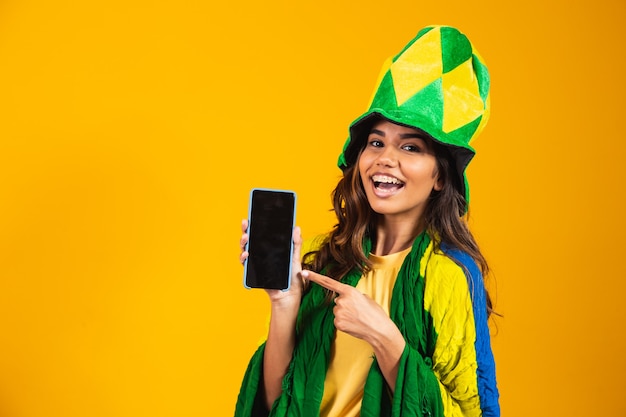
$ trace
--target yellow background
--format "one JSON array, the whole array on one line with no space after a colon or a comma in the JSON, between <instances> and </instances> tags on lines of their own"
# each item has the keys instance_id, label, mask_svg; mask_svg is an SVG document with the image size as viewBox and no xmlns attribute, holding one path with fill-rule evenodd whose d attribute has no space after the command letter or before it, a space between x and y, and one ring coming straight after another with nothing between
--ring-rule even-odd
<instances>
[{"instance_id":1,"label":"yellow background","mask_svg":"<svg viewBox=\"0 0 626 417\"><path fill-rule=\"evenodd\" d=\"M352 2L332 0L256 2L162 1L54 1L5 0L0 3L0 417L231 416L245 366L264 331L268 308L263 292L244 290L238 256L239 220L246 216L249 189L255 186L295 189L299 194L298 221L307 237L331 227L329 194L340 175L334 164L350 122L364 110L384 59L400 50L419 28L432 23L456 25L471 37L492 73L492 119L474 145L479 151L468 172L472 187L472 227L494 271L491 283L502 318L495 321L494 342L503 416L625 416L626 290L624 196L626 138L624 132L626 8L624 1L548 1Z\"/></svg>"}]
</instances>

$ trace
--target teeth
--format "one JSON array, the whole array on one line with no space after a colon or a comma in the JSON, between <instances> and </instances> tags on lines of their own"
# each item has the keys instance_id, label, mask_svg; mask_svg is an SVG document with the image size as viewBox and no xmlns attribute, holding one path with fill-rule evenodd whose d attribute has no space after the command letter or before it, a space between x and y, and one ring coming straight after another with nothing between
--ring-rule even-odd
<instances>
[{"instance_id":1,"label":"teeth","mask_svg":"<svg viewBox=\"0 0 626 417\"><path fill-rule=\"evenodd\" d=\"M374 175L372 178L374 182L384 183L395 184L402 184L402 182L396 178L383 175Z\"/></svg>"}]
</instances>

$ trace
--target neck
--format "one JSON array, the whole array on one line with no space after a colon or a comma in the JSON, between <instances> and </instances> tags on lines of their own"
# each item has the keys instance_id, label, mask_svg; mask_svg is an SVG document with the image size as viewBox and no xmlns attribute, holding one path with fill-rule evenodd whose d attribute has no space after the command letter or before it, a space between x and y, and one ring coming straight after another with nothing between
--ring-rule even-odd
<instances>
[{"instance_id":1,"label":"neck","mask_svg":"<svg viewBox=\"0 0 626 417\"><path fill-rule=\"evenodd\" d=\"M375 246L371 249L375 255L382 256L402 251L412 246L415 239L424 229L424 225L420 220L412 221L397 221L381 215L377 228Z\"/></svg>"}]
</instances>

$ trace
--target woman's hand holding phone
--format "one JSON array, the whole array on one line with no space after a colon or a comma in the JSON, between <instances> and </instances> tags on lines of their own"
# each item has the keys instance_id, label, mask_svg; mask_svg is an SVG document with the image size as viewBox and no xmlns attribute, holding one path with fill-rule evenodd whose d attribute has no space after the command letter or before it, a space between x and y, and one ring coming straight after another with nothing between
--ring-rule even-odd
<instances>
[{"instance_id":1,"label":"woman's hand holding phone","mask_svg":"<svg viewBox=\"0 0 626 417\"><path fill-rule=\"evenodd\" d=\"M291 274L291 287L287 290L269 289L265 289L272 303L277 303L282 307L299 307L303 289L303 281L301 275L302 268L301 263L301 248L302 244L301 231L299 227L293 228L293 248ZM242 222L241 227L243 233L240 240L240 261L243 265L247 259L249 254L245 249L248 242L248 232L249 221L245 218Z\"/></svg>"}]
</instances>

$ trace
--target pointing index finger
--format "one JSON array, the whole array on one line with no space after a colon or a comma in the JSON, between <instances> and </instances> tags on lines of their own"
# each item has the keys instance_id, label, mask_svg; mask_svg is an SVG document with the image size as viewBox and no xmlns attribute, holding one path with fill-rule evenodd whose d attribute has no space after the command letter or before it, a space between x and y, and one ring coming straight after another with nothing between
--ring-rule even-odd
<instances>
[{"instance_id":1,"label":"pointing index finger","mask_svg":"<svg viewBox=\"0 0 626 417\"><path fill-rule=\"evenodd\" d=\"M312 271L304 270L302 273L302 277L309 280L314 282L325 288L334 292L340 295L345 292L347 288L352 288L351 286L344 284L329 277L316 273Z\"/></svg>"}]
</instances>

